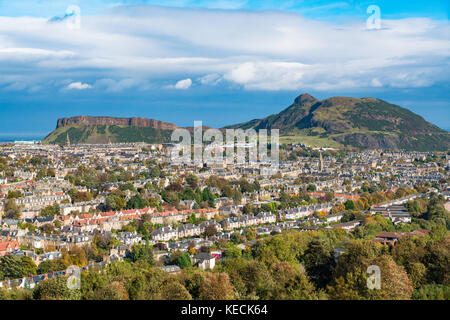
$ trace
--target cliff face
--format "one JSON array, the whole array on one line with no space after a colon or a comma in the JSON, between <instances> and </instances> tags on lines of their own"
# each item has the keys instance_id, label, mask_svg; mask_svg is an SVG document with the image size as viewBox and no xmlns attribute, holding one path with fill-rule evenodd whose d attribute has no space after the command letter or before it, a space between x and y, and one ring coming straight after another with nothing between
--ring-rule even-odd
<instances>
[{"instance_id":1,"label":"cliff face","mask_svg":"<svg viewBox=\"0 0 450 320\"><path fill-rule=\"evenodd\" d=\"M73 125L89 126L104 125L109 125L135 127L148 127L157 129L170 130L174 130L178 128L176 125L169 123L152 119L142 118L135 118L137 117L129 118L100 117L80 116L75 117L58 119L57 124L57 129L60 128Z\"/></svg>"}]
</instances>

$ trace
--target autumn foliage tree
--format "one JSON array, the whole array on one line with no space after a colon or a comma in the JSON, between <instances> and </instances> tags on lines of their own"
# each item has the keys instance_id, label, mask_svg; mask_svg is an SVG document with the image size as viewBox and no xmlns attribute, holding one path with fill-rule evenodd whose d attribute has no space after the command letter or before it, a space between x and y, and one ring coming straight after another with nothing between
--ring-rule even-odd
<instances>
[{"instance_id":1,"label":"autumn foliage tree","mask_svg":"<svg viewBox=\"0 0 450 320\"><path fill-rule=\"evenodd\" d=\"M229 300L233 299L234 295L234 288L227 273L207 273L200 287L199 292L199 298L202 300Z\"/></svg>"}]
</instances>

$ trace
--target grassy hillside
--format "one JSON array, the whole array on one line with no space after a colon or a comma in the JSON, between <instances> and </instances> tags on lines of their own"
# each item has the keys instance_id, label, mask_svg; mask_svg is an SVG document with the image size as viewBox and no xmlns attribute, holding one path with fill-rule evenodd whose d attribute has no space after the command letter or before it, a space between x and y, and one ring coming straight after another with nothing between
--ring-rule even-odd
<instances>
[{"instance_id":1,"label":"grassy hillside","mask_svg":"<svg viewBox=\"0 0 450 320\"><path fill-rule=\"evenodd\" d=\"M136 142L161 143L170 142L170 138L172 130L157 129L149 127L136 127L108 125L103 125L97 126L73 126L61 127L55 130L46 137L42 142L45 144L54 144L65 145L67 134L69 137L71 144L80 144L84 143L89 144L100 144L115 143Z\"/></svg>"},{"instance_id":2,"label":"grassy hillside","mask_svg":"<svg viewBox=\"0 0 450 320\"><path fill-rule=\"evenodd\" d=\"M281 143L300 142L313 146L328 147L344 147L394 149L399 149L411 151L445 151L450 150L450 137L449 133L426 121L420 116L406 109L379 99L369 98L362 98L334 97L320 101L306 93L296 98L292 105L278 114L271 115L262 119L257 119L244 123L230 126L226 128L259 129L280 129Z\"/></svg>"}]
</instances>

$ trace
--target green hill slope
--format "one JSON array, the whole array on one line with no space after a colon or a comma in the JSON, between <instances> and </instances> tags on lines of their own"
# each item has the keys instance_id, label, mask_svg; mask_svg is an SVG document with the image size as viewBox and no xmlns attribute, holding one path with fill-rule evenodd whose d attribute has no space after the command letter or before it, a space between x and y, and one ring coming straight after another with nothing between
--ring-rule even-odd
<instances>
[{"instance_id":1,"label":"green hill slope","mask_svg":"<svg viewBox=\"0 0 450 320\"><path fill-rule=\"evenodd\" d=\"M170 142L170 137L173 130L158 129L150 127L138 127L111 125L93 125L85 126L71 125L69 126L59 127L47 136L42 142L45 144L52 144L65 145L66 143L67 135L69 137L71 144L95 144L120 143L136 142L157 143L163 143Z\"/></svg>"},{"instance_id":2,"label":"green hill slope","mask_svg":"<svg viewBox=\"0 0 450 320\"><path fill-rule=\"evenodd\" d=\"M367 148L396 149L420 151L445 151L450 150L450 134L425 120L420 116L406 109L379 99L369 98L362 98L334 97L320 101L308 94L303 94L296 98L292 105L278 114L227 127L225 128L260 129L279 129L282 142L303 142L310 145L334 147L341 146L349 146L359 148Z\"/></svg>"}]
</instances>

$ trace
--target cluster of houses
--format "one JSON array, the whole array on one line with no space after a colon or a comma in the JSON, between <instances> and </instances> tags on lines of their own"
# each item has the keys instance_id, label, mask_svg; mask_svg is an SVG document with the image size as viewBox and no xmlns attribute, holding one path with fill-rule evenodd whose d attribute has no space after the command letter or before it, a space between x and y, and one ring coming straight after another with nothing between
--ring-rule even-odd
<instances>
[{"instance_id":1,"label":"cluster of houses","mask_svg":"<svg viewBox=\"0 0 450 320\"><path fill-rule=\"evenodd\" d=\"M256 215L244 215L238 218L228 218L221 221L220 224L224 230L231 230L253 226L257 225L270 224L276 222L276 216L269 212L261 212Z\"/></svg>"},{"instance_id":2,"label":"cluster of houses","mask_svg":"<svg viewBox=\"0 0 450 320\"><path fill-rule=\"evenodd\" d=\"M280 218L283 220L295 220L303 218L311 215L315 212L324 211L328 212L333 208L334 204L332 203L322 203L324 204L320 204L311 206L305 206L297 207L292 209L288 209L280 213Z\"/></svg>"},{"instance_id":3,"label":"cluster of houses","mask_svg":"<svg viewBox=\"0 0 450 320\"><path fill-rule=\"evenodd\" d=\"M405 237L418 236L423 236L427 235L432 231L423 229L424 230L415 230L411 232L398 233L396 232L382 232L376 235L376 236L372 241L388 245L386 244L392 245L400 239Z\"/></svg>"},{"instance_id":4,"label":"cluster of houses","mask_svg":"<svg viewBox=\"0 0 450 320\"><path fill-rule=\"evenodd\" d=\"M218 210L213 208L203 209L179 210L174 209L161 212L157 212L155 208L148 207L141 209L135 209L125 210L106 212L90 213L75 215L60 216L56 218L61 221L63 226L72 226L73 231L81 232L86 231L101 230L110 231L114 229L119 229L126 224L133 220L139 219L144 215L150 215L150 222L156 225L159 224L170 224L176 222L185 222L193 214L198 218L212 219L217 214Z\"/></svg>"},{"instance_id":5,"label":"cluster of houses","mask_svg":"<svg viewBox=\"0 0 450 320\"><path fill-rule=\"evenodd\" d=\"M403 223L411 223L411 217L409 213L406 209L404 204L411 200L413 200L422 194L412 194L414 195L409 195L402 198L397 199L390 201L385 202L371 207L369 212L372 214L381 214L385 217L390 219L393 223L395 225Z\"/></svg>"},{"instance_id":6,"label":"cluster of houses","mask_svg":"<svg viewBox=\"0 0 450 320\"><path fill-rule=\"evenodd\" d=\"M161 228L156 230L151 233L151 236L154 241L163 241L176 240L182 238L198 236L204 233L208 227L215 227L216 232L227 231L240 228L244 228L257 225L276 223L276 216L268 212L261 212L256 215L244 215L238 218L228 218L223 220L218 223L213 220L206 221L198 225L188 224L184 224L178 228L173 228L170 226Z\"/></svg>"},{"instance_id":7,"label":"cluster of houses","mask_svg":"<svg viewBox=\"0 0 450 320\"><path fill-rule=\"evenodd\" d=\"M62 276L69 277L74 274L74 270L70 268L59 271L53 271L45 274L35 275L30 275L30 276L17 279L6 279L0 282L0 288L12 289L13 288L29 289L33 289L38 283L44 280L50 279L54 277ZM97 263L91 262L88 266L80 267L80 271L88 270L91 268L102 268L108 264L105 262L99 262Z\"/></svg>"},{"instance_id":8,"label":"cluster of houses","mask_svg":"<svg viewBox=\"0 0 450 320\"><path fill-rule=\"evenodd\" d=\"M19 198L15 199L15 201L16 205L24 207L25 209L35 207L35 206L44 207L49 205L53 205L56 201L56 203L60 203L65 200L71 200L70 196L61 192L61 193L57 194L38 197L29 197Z\"/></svg>"}]
</instances>

